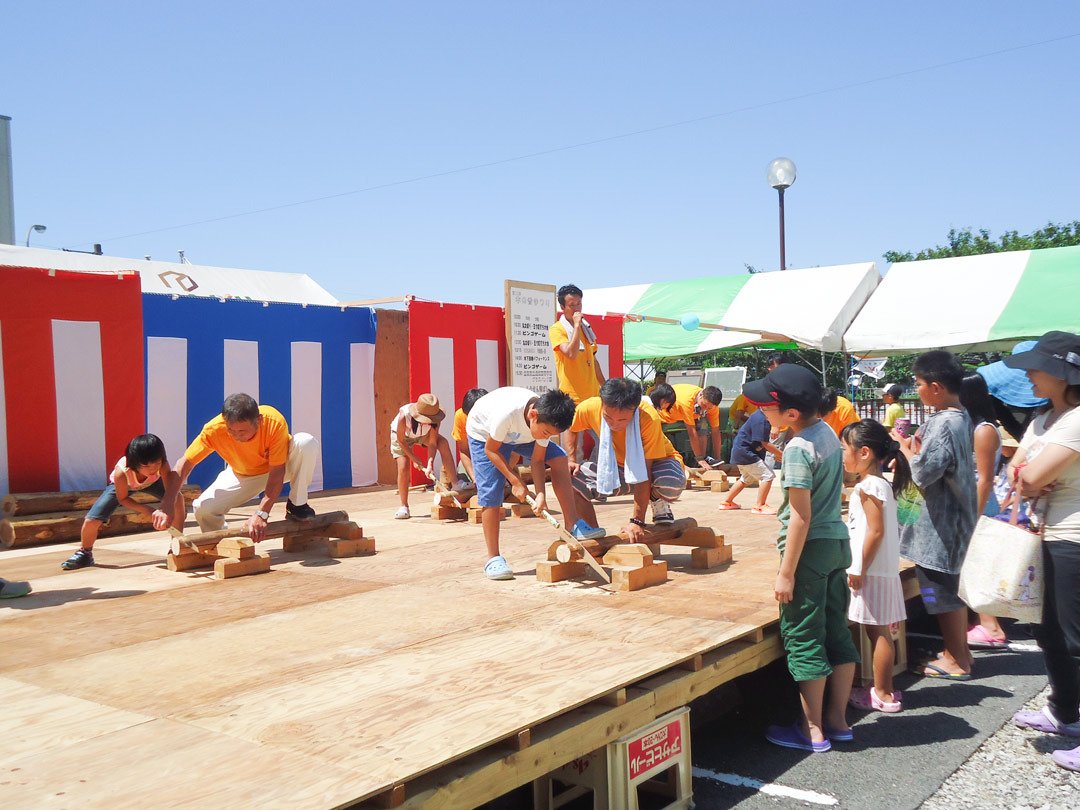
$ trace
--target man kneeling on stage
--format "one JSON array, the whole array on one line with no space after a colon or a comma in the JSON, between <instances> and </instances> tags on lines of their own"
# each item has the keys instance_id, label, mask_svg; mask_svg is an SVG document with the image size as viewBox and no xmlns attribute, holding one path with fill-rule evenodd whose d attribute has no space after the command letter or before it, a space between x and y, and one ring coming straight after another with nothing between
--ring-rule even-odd
<instances>
[{"instance_id":1,"label":"man kneeling on stage","mask_svg":"<svg viewBox=\"0 0 1080 810\"><path fill-rule=\"evenodd\" d=\"M196 519L203 532L219 530L226 527L225 515L231 509L244 503L262 492L259 508L245 525L250 537L256 543L265 539L269 512L280 495L284 482L292 486L285 513L288 518L303 521L315 518L315 511L306 503L319 450L319 441L309 434L300 433L290 436L287 422L281 413L272 407L258 404L249 394L232 394L226 399L221 414L206 424L175 467L177 475L171 478L170 486L181 487L195 466L213 452L217 452L228 465L193 504ZM163 530L169 527L171 520L161 512L154 519L155 529ZM176 495L167 489L166 498Z\"/></svg>"},{"instance_id":2,"label":"man kneeling on stage","mask_svg":"<svg viewBox=\"0 0 1080 810\"><path fill-rule=\"evenodd\" d=\"M595 511L589 500L599 493L606 495L634 494L634 511L629 523L620 529L633 543L643 539L647 506L651 506L653 523L669 523L675 520L669 503L678 499L686 487L686 472L680 455L663 433L660 418L652 404L643 398L641 387L636 381L626 378L612 378L602 385L599 396L584 400L577 405L567 450L568 456L573 459L579 434L587 430L597 431L600 438L597 460L580 465L570 463L579 513L589 525L596 525Z\"/></svg>"}]
</instances>

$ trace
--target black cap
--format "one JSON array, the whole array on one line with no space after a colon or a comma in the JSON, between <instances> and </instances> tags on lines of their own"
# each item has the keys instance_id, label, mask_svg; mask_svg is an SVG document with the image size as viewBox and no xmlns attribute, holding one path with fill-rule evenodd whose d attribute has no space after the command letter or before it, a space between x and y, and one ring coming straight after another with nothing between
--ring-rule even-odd
<instances>
[{"instance_id":1,"label":"black cap","mask_svg":"<svg viewBox=\"0 0 1080 810\"><path fill-rule=\"evenodd\" d=\"M747 400L759 406L777 403L780 395L815 409L822 396L822 385L815 374L805 367L794 364L781 364L771 371L763 378L743 385L743 394Z\"/></svg>"},{"instance_id":2,"label":"black cap","mask_svg":"<svg viewBox=\"0 0 1080 810\"><path fill-rule=\"evenodd\" d=\"M1004 365L1010 368L1039 370L1064 381L1070 385L1080 385L1080 336L1062 331L1051 331L1042 336L1031 350L1003 358Z\"/></svg>"}]
</instances>

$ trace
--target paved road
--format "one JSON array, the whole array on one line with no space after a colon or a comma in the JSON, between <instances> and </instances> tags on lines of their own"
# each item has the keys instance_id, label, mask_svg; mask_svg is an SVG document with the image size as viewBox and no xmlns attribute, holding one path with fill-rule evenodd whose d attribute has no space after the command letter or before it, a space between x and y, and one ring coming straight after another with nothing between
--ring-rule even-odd
<instances>
[{"instance_id":1,"label":"paved road","mask_svg":"<svg viewBox=\"0 0 1080 810\"><path fill-rule=\"evenodd\" d=\"M835 745L832 753L812 755L778 748L765 741L762 733L769 723L789 721L795 717L797 699L781 663L736 684L742 698L740 708L719 718L709 702L724 704L731 696L709 696L692 708L695 776L694 788L696 807L711 810L753 810L814 807L869 808L876 810L914 810L936 794L955 771L971 759L977 765L980 746L998 732L1017 738L1015 744L1031 752L1031 758L1049 758L1035 749L1025 734L1001 729L1011 716L1045 687L1041 655L1030 640L1020 640L1009 650L977 652L976 678L969 682L943 682L904 674L897 681L903 691L905 710L897 715L849 713L857 736L853 743ZM980 781L978 766L967 786L948 787L926 805L927 810L1026 806L1015 802L992 805L969 789ZM987 767L1012 771L1014 758L1006 748L993 747ZM727 784L730 774L766 784L765 789ZM918 660L920 642L932 650L933 639L910 639L910 660ZM1062 772L1065 785L1080 788L1080 775ZM1029 807L1056 807L1057 793L1053 802L1039 802ZM1062 791L1060 795L1080 799L1080 792ZM809 791L802 796L791 791Z\"/></svg>"}]
</instances>

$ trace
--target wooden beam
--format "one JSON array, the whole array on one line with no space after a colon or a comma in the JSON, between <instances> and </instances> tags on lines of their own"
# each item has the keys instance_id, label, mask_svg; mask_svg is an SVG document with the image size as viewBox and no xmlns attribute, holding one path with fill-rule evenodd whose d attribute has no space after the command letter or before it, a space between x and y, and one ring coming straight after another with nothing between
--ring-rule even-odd
<instances>
[{"instance_id":1,"label":"wooden beam","mask_svg":"<svg viewBox=\"0 0 1080 810\"><path fill-rule=\"evenodd\" d=\"M18 493L5 494L0 501L0 509L5 517L23 517L58 512L84 511L93 506L101 494L101 490L89 491ZM157 503L160 499L153 495L144 491L132 491L128 495L138 503L144 504ZM186 504L190 507L191 502L201 494L201 488L194 485L187 485L180 489Z\"/></svg>"},{"instance_id":2,"label":"wooden beam","mask_svg":"<svg viewBox=\"0 0 1080 810\"><path fill-rule=\"evenodd\" d=\"M645 537L638 542L649 545L670 542L682 535L686 531L697 528L697 521L693 518L684 518L668 524L654 524L645 528ZM631 538L622 534L617 534L594 540L584 540L580 543L593 557L601 558L614 546L621 543L632 543ZM581 552L563 543L563 547L556 550L557 557L560 562L569 562L583 560Z\"/></svg>"},{"instance_id":3,"label":"wooden beam","mask_svg":"<svg viewBox=\"0 0 1080 810\"><path fill-rule=\"evenodd\" d=\"M309 521L297 521L289 519L268 522L266 534L267 539L283 537L290 534L312 533L317 529L322 529L336 523L348 521L348 514L342 510L319 515ZM248 533L243 523L221 530L188 536L182 541L177 538L171 540L173 553L177 553L180 547L193 543L200 547L216 547L219 541L229 538L246 537Z\"/></svg>"}]
</instances>

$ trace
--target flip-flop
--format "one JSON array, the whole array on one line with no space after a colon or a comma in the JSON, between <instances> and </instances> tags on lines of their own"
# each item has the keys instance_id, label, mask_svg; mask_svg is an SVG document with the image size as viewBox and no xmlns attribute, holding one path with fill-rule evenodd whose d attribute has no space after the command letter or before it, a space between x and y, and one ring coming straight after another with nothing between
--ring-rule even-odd
<instances>
[{"instance_id":1,"label":"flip-flop","mask_svg":"<svg viewBox=\"0 0 1080 810\"><path fill-rule=\"evenodd\" d=\"M971 673L951 673L930 663L921 665L922 671L915 670L914 674L922 675L924 677L955 681L968 681L972 679Z\"/></svg>"},{"instance_id":2,"label":"flip-flop","mask_svg":"<svg viewBox=\"0 0 1080 810\"><path fill-rule=\"evenodd\" d=\"M1008 640L1002 640L994 639L989 633L981 624L977 624L970 629L967 634L967 640L969 647L979 649L999 649L1008 647Z\"/></svg>"}]
</instances>

